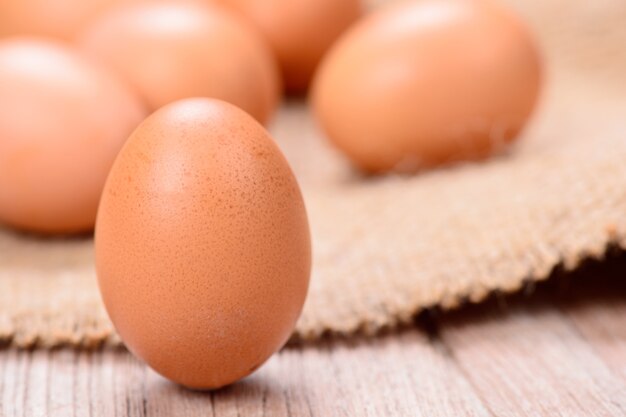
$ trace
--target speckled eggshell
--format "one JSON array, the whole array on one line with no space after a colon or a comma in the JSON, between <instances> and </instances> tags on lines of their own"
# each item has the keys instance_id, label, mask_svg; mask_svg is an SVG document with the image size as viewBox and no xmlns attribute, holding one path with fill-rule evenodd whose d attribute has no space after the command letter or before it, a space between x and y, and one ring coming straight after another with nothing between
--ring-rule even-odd
<instances>
[{"instance_id":1,"label":"speckled eggshell","mask_svg":"<svg viewBox=\"0 0 626 417\"><path fill-rule=\"evenodd\" d=\"M78 39L78 44L85 54L103 65L110 67L135 88L153 110L179 99L195 97L207 97L220 99L236 105L249 113L262 123L266 123L277 107L280 98L281 86L278 67L269 48L250 26L236 15L218 6L196 3L157 2L153 4L132 5L115 9L99 18Z\"/></svg>"},{"instance_id":2,"label":"speckled eggshell","mask_svg":"<svg viewBox=\"0 0 626 417\"><path fill-rule=\"evenodd\" d=\"M541 59L531 34L515 14L496 2L489 0L428 0L403 2L384 7L368 16L354 26L334 46L321 65L313 87L313 103L317 117L330 139L362 170L377 173L389 171L412 172L461 160L481 159L502 149L519 135L535 107L541 83Z\"/></svg>"},{"instance_id":3,"label":"speckled eggshell","mask_svg":"<svg viewBox=\"0 0 626 417\"><path fill-rule=\"evenodd\" d=\"M67 234L93 230L99 200L106 178L116 156L126 139L146 115L142 102L108 72L91 64L65 45L47 40L31 38L9 38L0 42L0 222L27 231L49 234Z\"/></svg>"},{"instance_id":4,"label":"speckled eggshell","mask_svg":"<svg viewBox=\"0 0 626 417\"><path fill-rule=\"evenodd\" d=\"M362 0L211 0L225 5L242 14L257 28L271 46L279 62L286 88L289 92L298 93L306 90L321 59L338 37L362 15Z\"/></svg>"},{"instance_id":5,"label":"speckled eggshell","mask_svg":"<svg viewBox=\"0 0 626 417\"><path fill-rule=\"evenodd\" d=\"M301 311L308 287L311 263L311 252L308 220L298 184L282 154L264 128L242 110L224 102L206 99L189 99L170 104L147 118L132 135L118 157L108 179L101 202L96 231L96 258L100 290L109 315L127 347L162 375L185 386L200 389L217 388L231 383L253 372L287 341Z\"/></svg>"}]
</instances>

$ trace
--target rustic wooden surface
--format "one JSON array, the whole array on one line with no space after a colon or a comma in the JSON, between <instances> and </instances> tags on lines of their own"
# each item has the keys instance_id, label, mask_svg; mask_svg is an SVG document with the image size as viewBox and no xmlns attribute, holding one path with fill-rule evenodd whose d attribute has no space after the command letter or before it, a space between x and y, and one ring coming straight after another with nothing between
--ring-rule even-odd
<instances>
[{"instance_id":1,"label":"rustic wooden surface","mask_svg":"<svg viewBox=\"0 0 626 417\"><path fill-rule=\"evenodd\" d=\"M493 299L484 305L468 307L454 313L429 312L418 318L414 327L374 339L338 340L284 349L252 377L231 387L212 393L192 392L169 383L151 371L124 351L77 352L63 349L54 351L36 350L31 352L8 349L0 352L0 416L259 416L626 416L626 257L622 256L604 264L588 266L584 272L569 276L558 276L523 295Z\"/></svg>"}]
</instances>

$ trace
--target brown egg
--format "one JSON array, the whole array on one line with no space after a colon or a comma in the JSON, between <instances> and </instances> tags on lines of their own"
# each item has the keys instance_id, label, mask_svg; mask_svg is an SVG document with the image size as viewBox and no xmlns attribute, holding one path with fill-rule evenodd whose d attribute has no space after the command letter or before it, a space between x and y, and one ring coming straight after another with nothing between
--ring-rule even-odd
<instances>
[{"instance_id":1,"label":"brown egg","mask_svg":"<svg viewBox=\"0 0 626 417\"><path fill-rule=\"evenodd\" d=\"M107 175L116 155L128 136L145 116L143 105L117 79L86 61L65 46L47 41L32 39L16 38L0 42L0 222L26 230L44 233L69 233L86 231L93 228L99 199Z\"/></svg>"},{"instance_id":2,"label":"brown egg","mask_svg":"<svg viewBox=\"0 0 626 417\"><path fill-rule=\"evenodd\" d=\"M362 11L361 0L263 0L212 0L220 2L240 12L258 28L271 45L280 63L286 88L292 92L301 92L306 90L320 60L331 45L345 29L358 19Z\"/></svg>"},{"instance_id":3,"label":"brown egg","mask_svg":"<svg viewBox=\"0 0 626 417\"><path fill-rule=\"evenodd\" d=\"M125 3L137 2L142 0L0 0L0 37L20 35L32 35L56 37L69 40L85 27L90 21L103 11L113 6Z\"/></svg>"},{"instance_id":4,"label":"brown egg","mask_svg":"<svg viewBox=\"0 0 626 417\"><path fill-rule=\"evenodd\" d=\"M262 122L266 122L277 106L280 93L280 83L277 67L269 49L253 30L237 17L216 6L205 6L198 4L159 3L117 9L99 19L80 39L81 48L90 56L113 69L132 84L147 101L151 109L156 109L175 100L192 97L209 97L221 99L237 105Z\"/></svg>"},{"instance_id":5,"label":"brown egg","mask_svg":"<svg viewBox=\"0 0 626 417\"><path fill-rule=\"evenodd\" d=\"M311 262L310 237L306 212L297 182L282 154L264 128L243 111L225 102L207 99L187 99L164 107L146 119L131 136L115 162L103 193L96 230L96 260L101 293L110 317L128 348L162 375L186 386L203 389L222 387L244 377L255 370L286 342L300 313L307 291Z\"/></svg>"},{"instance_id":6,"label":"brown egg","mask_svg":"<svg viewBox=\"0 0 626 417\"><path fill-rule=\"evenodd\" d=\"M314 85L313 100L316 115L329 137L358 167L368 172L412 171L460 160L482 158L497 151L517 137L533 110L540 87L540 57L531 36L515 15L490 1L429 0L422 2L406 2L384 8L362 20L339 41L322 64Z\"/></svg>"}]
</instances>

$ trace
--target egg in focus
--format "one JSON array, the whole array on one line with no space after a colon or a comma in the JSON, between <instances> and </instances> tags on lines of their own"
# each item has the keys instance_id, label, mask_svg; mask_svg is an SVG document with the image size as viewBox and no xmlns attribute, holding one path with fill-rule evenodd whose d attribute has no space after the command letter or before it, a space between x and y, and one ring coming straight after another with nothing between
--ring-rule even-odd
<instances>
[{"instance_id":1,"label":"egg in focus","mask_svg":"<svg viewBox=\"0 0 626 417\"><path fill-rule=\"evenodd\" d=\"M120 153L109 175L101 201L95 235L97 272L101 293L110 318L127 347L165 377L186 386L201 389L217 388L231 383L253 372L287 341L301 311L307 291L311 265L311 247L307 215L297 182L286 160L265 129L245 112L227 103L209 99L189 99L170 104L151 115L133 133Z\"/></svg>"},{"instance_id":2,"label":"egg in focus","mask_svg":"<svg viewBox=\"0 0 626 417\"><path fill-rule=\"evenodd\" d=\"M0 222L27 231L49 234L64 234L88 231L93 228L100 195L109 169L127 137L145 116L145 110L139 99L109 73L96 67L62 44L33 38L10 38L0 41Z\"/></svg>"},{"instance_id":3,"label":"egg in focus","mask_svg":"<svg viewBox=\"0 0 626 417\"><path fill-rule=\"evenodd\" d=\"M98 19L78 39L79 47L95 61L110 68L131 84L153 110L179 99L194 97L212 97L232 103L246 111L262 123L266 123L274 112L280 99L281 87L278 68L269 48L250 26L237 16L219 7L192 3L171 3L165 2L116 8Z\"/></svg>"},{"instance_id":4,"label":"egg in focus","mask_svg":"<svg viewBox=\"0 0 626 417\"><path fill-rule=\"evenodd\" d=\"M306 90L321 59L336 39L353 23L362 15L362 0L267 0L263 1L253 0L213 0L235 10L251 21L270 44L280 64L285 86L288 91L298 93Z\"/></svg>"},{"instance_id":5,"label":"egg in focus","mask_svg":"<svg viewBox=\"0 0 626 417\"><path fill-rule=\"evenodd\" d=\"M532 36L516 15L490 0L457 1L453 0L429 0L421 2L411 1L384 7L363 19L339 40L322 63L313 88L312 101L317 119L329 138L357 167L367 172L378 173L392 171L409 172L462 160L481 159L498 151L517 138L531 115L539 95L541 80L541 58Z\"/></svg>"}]
</instances>

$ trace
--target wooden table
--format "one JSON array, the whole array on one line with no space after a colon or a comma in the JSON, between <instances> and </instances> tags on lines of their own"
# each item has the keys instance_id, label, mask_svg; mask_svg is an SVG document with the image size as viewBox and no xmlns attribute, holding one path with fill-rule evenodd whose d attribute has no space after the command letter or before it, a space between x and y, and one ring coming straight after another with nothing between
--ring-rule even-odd
<instances>
[{"instance_id":1,"label":"wooden table","mask_svg":"<svg viewBox=\"0 0 626 417\"><path fill-rule=\"evenodd\" d=\"M69 349L24 351L6 349L0 353L0 416L275 416L558 416L626 416L626 256L620 256L602 264L593 264L573 275L558 274L548 282L514 297L496 297L481 306L470 306L454 313L429 312L418 317L414 326L373 339L328 340L312 345L289 347L274 357L253 376L231 387L212 393L193 392L168 383L124 351L77 352Z\"/></svg>"}]
</instances>

